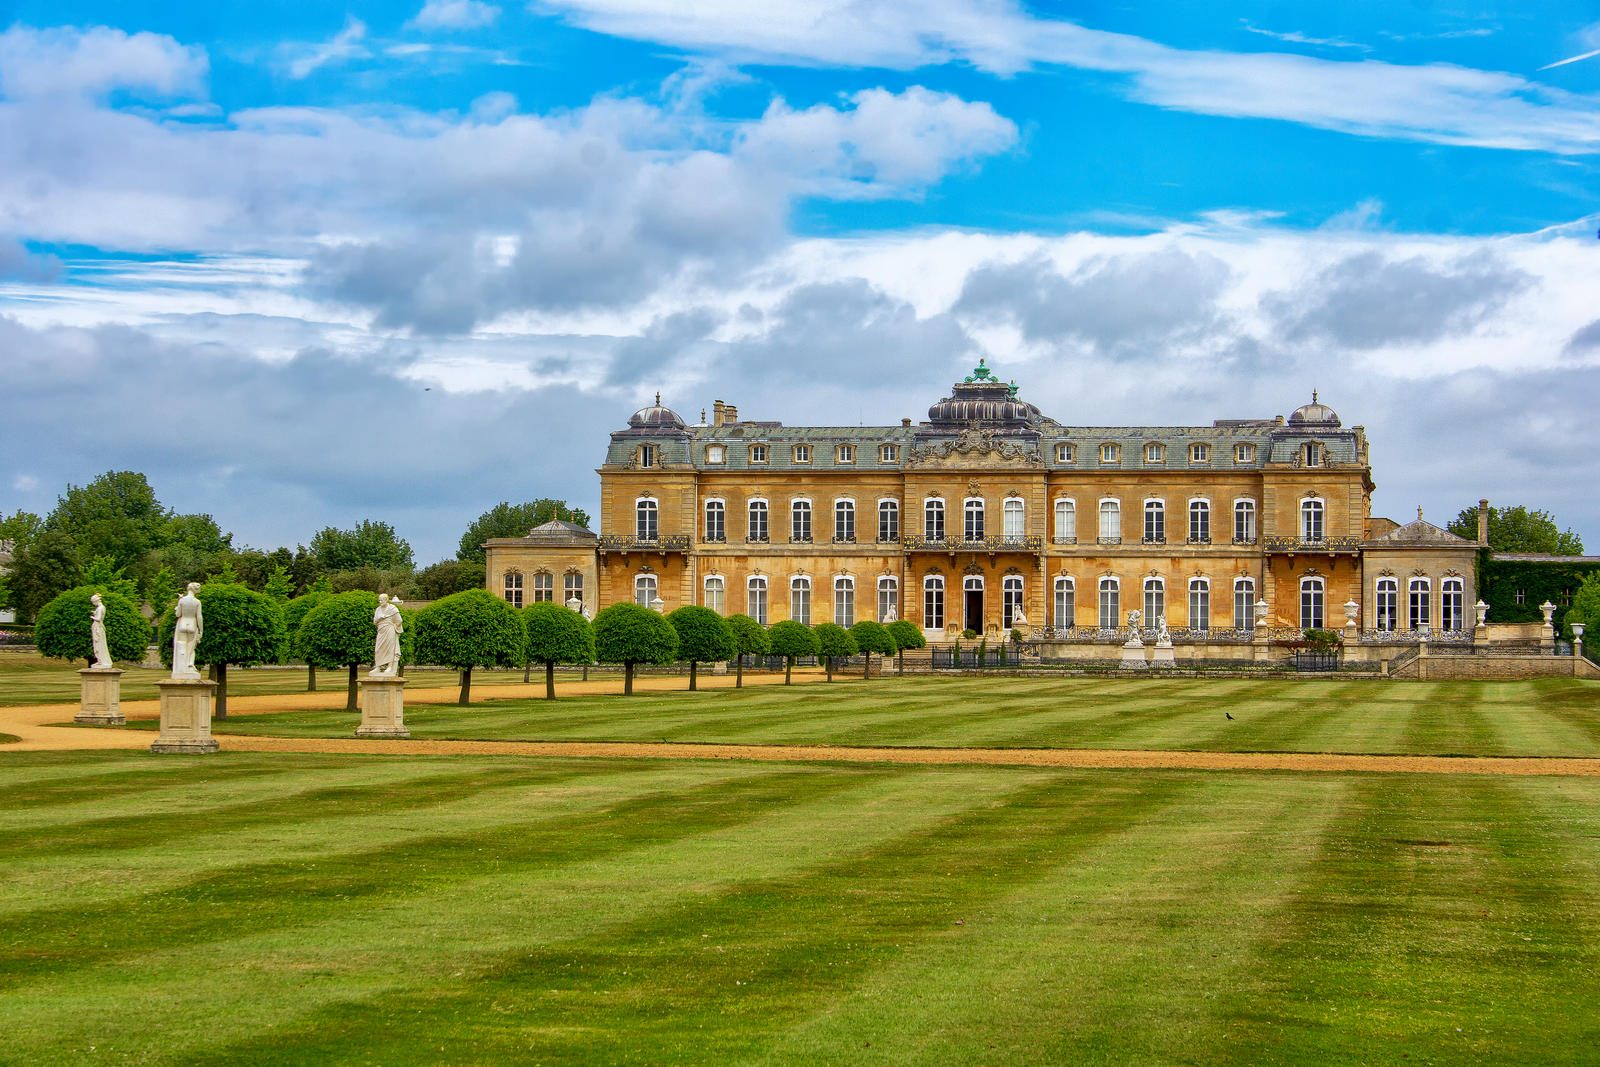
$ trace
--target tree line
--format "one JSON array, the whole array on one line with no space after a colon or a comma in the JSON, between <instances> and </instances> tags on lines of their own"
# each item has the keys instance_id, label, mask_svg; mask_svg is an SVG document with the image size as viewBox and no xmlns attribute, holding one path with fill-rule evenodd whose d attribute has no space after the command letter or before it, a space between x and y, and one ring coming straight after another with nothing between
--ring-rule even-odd
<instances>
[{"instance_id":1,"label":"tree line","mask_svg":"<svg viewBox=\"0 0 1600 1067\"><path fill-rule=\"evenodd\" d=\"M385 591L413 600L433 600L484 584L484 539L521 535L554 517L588 526L589 516L559 500L544 498L519 504L503 502L476 518L464 531L456 556L418 569L409 543L389 523L366 519L350 529L323 527L304 544L266 549L238 547L210 514L181 514L162 505L142 472L108 471L83 486L69 485L51 512L43 517L21 510L0 517L0 540L11 542L13 558L7 573L0 577L0 608L13 608L22 622L34 622L43 606L68 589L119 582L118 593L165 614L189 581L237 584L284 601L310 592Z\"/></svg>"}]
</instances>

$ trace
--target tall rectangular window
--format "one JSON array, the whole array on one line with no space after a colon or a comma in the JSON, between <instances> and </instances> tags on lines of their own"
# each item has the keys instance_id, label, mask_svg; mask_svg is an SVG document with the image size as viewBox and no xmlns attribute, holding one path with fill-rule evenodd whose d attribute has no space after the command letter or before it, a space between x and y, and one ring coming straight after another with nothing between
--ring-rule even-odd
<instances>
[{"instance_id":1,"label":"tall rectangular window","mask_svg":"<svg viewBox=\"0 0 1600 1067\"><path fill-rule=\"evenodd\" d=\"M969 498L964 502L964 540L969 541L981 541L985 539L984 504L983 499Z\"/></svg>"},{"instance_id":2,"label":"tall rectangular window","mask_svg":"<svg viewBox=\"0 0 1600 1067\"><path fill-rule=\"evenodd\" d=\"M753 577L748 580L747 589L747 615L763 626L767 625L767 580L763 577Z\"/></svg>"},{"instance_id":3,"label":"tall rectangular window","mask_svg":"<svg viewBox=\"0 0 1600 1067\"><path fill-rule=\"evenodd\" d=\"M1301 583L1301 600L1300 623L1302 629L1323 628L1325 620L1325 584L1321 578L1304 578Z\"/></svg>"},{"instance_id":4,"label":"tall rectangular window","mask_svg":"<svg viewBox=\"0 0 1600 1067\"><path fill-rule=\"evenodd\" d=\"M644 499L636 502L636 539L646 541L654 541L658 539L658 506L654 500Z\"/></svg>"},{"instance_id":5,"label":"tall rectangular window","mask_svg":"<svg viewBox=\"0 0 1600 1067\"><path fill-rule=\"evenodd\" d=\"M1380 578L1376 584L1376 628L1383 632L1392 632L1398 629L1398 580L1393 578Z\"/></svg>"},{"instance_id":6,"label":"tall rectangular window","mask_svg":"<svg viewBox=\"0 0 1600 1067\"><path fill-rule=\"evenodd\" d=\"M1256 539L1256 509L1254 500L1240 500L1235 503L1235 519L1234 542L1240 544L1252 544Z\"/></svg>"},{"instance_id":7,"label":"tall rectangular window","mask_svg":"<svg viewBox=\"0 0 1600 1067\"><path fill-rule=\"evenodd\" d=\"M1121 628L1118 581L1113 578L1104 578L1099 581L1098 592L1098 627L1103 630Z\"/></svg>"},{"instance_id":8,"label":"tall rectangular window","mask_svg":"<svg viewBox=\"0 0 1600 1067\"><path fill-rule=\"evenodd\" d=\"M1189 586L1189 627L1194 630L1208 631L1210 619L1209 582L1203 579L1191 579Z\"/></svg>"},{"instance_id":9,"label":"tall rectangular window","mask_svg":"<svg viewBox=\"0 0 1600 1067\"><path fill-rule=\"evenodd\" d=\"M884 576L879 578L877 589L878 594L877 619L880 623L891 621L898 619L898 582L894 577Z\"/></svg>"},{"instance_id":10,"label":"tall rectangular window","mask_svg":"<svg viewBox=\"0 0 1600 1067\"><path fill-rule=\"evenodd\" d=\"M584 599L583 580L583 575L575 570L564 575L564 602L570 602L576 600L581 605Z\"/></svg>"},{"instance_id":11,"label":"tall rectangular window","mask_svg":"<svg viewBox=\"0 0 1600 1067\"><path fill-rule=\"evenodd\" d=\"M1157 500L1145 501L1144 510L1144 525L1143 542L1150 544L1161 544L1165 542L1165 517L1164 502Z\"/></svg>"},{"instance_id":12,"label":"tall rectangular window","mask_svg":"<svg viewBox=\"0 0 1600 1067\"><path fill-rule=\"evenodd\" d=\"M1060 631L1074 627L1075 605L1075 592L1073 579L1067 577L1058 577L1054 581L1052 626Z\"/></svg>"},{"instance_id":13,"label":"tall rectangular window","mask_svg":"<svg viewBox=\"0 0 1600 1067\"><path fill-rule=\"evenodd\" d=\"M852 543L856 541L855 520L855 506L853 502L848 500L838 500L835 505L835 522L834 541L842 543Z\"/></svg>"},{"instance_id":14,"label":"tall rectangular window","mask_svg":"<svg viewBox=\"0 0 1600 1067\"><path fill-rule=\"evenodd\" d=\"M1151 578L1145 580L1143 588L1143 617L1141 625L1147 628L1156 627L1161 616L1165 615L1164 583L1161 579Z\"/></svg>"},{"instance_id":15,"label":"tall rectangular window","mask_svg":"<svg viewBox=\"0 0 1600 1067\"><path fill-rule=\"evenodd\" d=\"M790 619L807 626L811 626L811 584L808 578L798 577L791 580L791 590Z\"/></svg>"},{"instance_id":16,"label":"tall rectangular window","mask_svg":"<svg viewBox=\"0 0 1600 1067\"><path fill-rule=\"evenodd\" d=\"M1325 511L1322 500L1309 499L1302 502L1301 508L1302 528L1301 540L1307 542L1319 542L1325 539L1324 517Z\"/></svg>"},{"instance_id":17,"label":"tall rectangular window","mask_svg":"<svg viewBox=\"0 0 1600 1067\"><path fill-rule=\"evenodd\" d=\"M1071 544L1076 542L1075 501L1068 499L1058 499L1055 503L1055 542L1063 544Z\"/></svg>"},{"instance_id":18,"label":"tall rectangular window","mask_svg":"<svg viewBox=\"0 0 1600 1067\"><path fill-rule=\"evenodd\" d=\"M834 585L835 599L834 622L847 629L855 623L854 606L854 584L853 579L845 577L836 578Z\"/></svg>"},{"instance_id":19,"label":"tall rectangular window","mask_svg":"<svg viewBox=\"0 0 1600 1067\"><path fill-rule=\"evenodd\" d=\"M504 574L504 599L514 607L520 608L523 604L523 575L515 571Z\"/></svg>"},{"instance_id":20,"label":"tall rectangular window","mask_svg":"<svg viewBox=\"0 0 1600 1067\"><path fill-rule=\"evenodd\" d=\"M1441 629L1448 632L1465 630L1464 607L1464 581L1459 578L1447 578L1442 582L1441 593Z\"/></svg>"},{"instance_id":21,"label":"tall rectangular window","mask_svg":"<svg viewBox=\"0 0 1600 1067\"><path fill-rule=\"evenodd\" d=\"M1121 536L1120 515L1120 503L1115 500L1102 500L1099 507L1099 538L1104 541L1120 541Z\"/></svg>"},{"instance_id":22,"label":"tall rectangular window","mask_svg":"<svg viewBox=\"0 0 1600 1067\"><path fill-rule=\"evenodd\" d=\"M1002 628L1009 630L1013 626L1016 618L1024 613L1023 601L1024 595L1024 579L1019 575L1006 575L1002 583Z\"/></svg>"},{"instance_id":23,"label":"tall rectangular window","mask_svg":"<svg viewBox=\"0 0 1600 1067\"><path fill-rule=\"evenodd\" d=\"M715 543L726 542L726 508L724 502L719 500L706 501L705 510L705 541Z\"/></svg>"},{"instance_id":24,"label":"tall rectangular window","mask_svg":"<svg viewBox=\"0 0 1600 1067\"><path fill-rule=\"evenodd\" d=\"M709 576L704 581L704 606L720 615L724 613L725 601L725 586L724 579L719 576Z\"/></svg>"},{"instance_id":25,"label":"tall rectangular window","mask_svg":"<svg viewBox=\"0 0 1600 1067\"><path fill-rule=\"evenodd\" d=\"M1193 544L1209 544L1211 539L1210 514L1210 506L1208 501L1198 500L1189 503L1189 542Z\"/></svg>"},{"instance_id":26,"label":"tall rectangular window","mask_svg":"<svg viewBox=\"0 0 1600 1067\"><path fill-rule=\"evenodd\" d=\"M762 543L768 542L769 538L768 525L768 505L766 501L754 500L749 503L748 510L748 541Z\"/></svg>"},{"instance_id":27,"label":"tall rectangular window","mask_svg":"<svg viewBox=\"0 0 1600 1067\"><path fill-rule=\"evenodd\" d=\"M791 541L799 543L807 543L812 540L811 519L811 505L809 501L799 500L792 503L792 518Z\"/></svg>"},{"instance_id":28,"label":"tall rectangular window","mask_svg":"<svg viewBox=\"0 0 1600 1067\"><path fill-rule=\"evenodd\" d=\"M899 541L898 508L898 502L891 500L879 501L878 510L878 533L877 540L881 543L894 543Z\"/></svg>"},{"instance_id":29,"label":"tall rectangular window","mask_svg":"<svg viewBox=\"0 0 1600 1067\"><path fill-rule=\"evenodd\" d=\"M1024 503L1021 499L1012 498L1005 500L1003 506L1003 533L1006 538L1022 538L1025 534L1025 508Z\"/></svg>"},{"instance_id":30,"label":"tall rectangular window","mask_svg":"<svg viewBox=\"0 0 1600 1067\"><path fill-rule=\"evenodd\" d=\"M1427 578L1413 578L1409 583L1409 614L1410 628L1415 631L1427 630L1430 626L1430 584Z\"/></svg>"},{"instance_id":31,"label":"tall rectangular window","mask_svg":"<svg viewBox=\"0 0 1600 1067\"><path fill-rule=\"evenodd\" d=\"M1234 581L1234 629L1244 631L1253 631L1255 627L1255 592L1253 579L1241 578Z\"/></svg>"},{"instance_id":32,"label":"tall rectangular window","mask_svg":"<svg viewBox=\"0 0 1600 1067\"><path fill-rule=\"evenodd\" d=\"M651 607L653 601L658 598L658 585L656 576L651 574L636 575L635 584L635 603L645 607Z\"/></svg>"},{"instance_id":33,"label":"tall rectangular window","mask_svg":"<svg viewBox=\"0 0 1600 1067\"><path fill-rule=\"evenodd\" d=\"M941 577L931 576L924 580L924 592L923 625L925 629L942 630L945 625L945 597L944 582Z\"/></svg>"},{"instance_id":34,"label":"tall rectangular window","mask_svg":"<svg viewBox=\"0 0 1600 1067\"><path fill-rule=\"evenodd\" d=\"M926 540L934 542L942 542L945 537L945 513L944 502L939 499L931 499L926 501L924 506L925 528L924 536Z\"/></svg>"},{"instance_id":35,"label":"tall rectangular window","mask_svg":"<svg viewBox=\"0 0 1600 1067\"><path fill-rule=\"evenodd\" d=\"M533 578L533 591L532 602L537 603L554 601L554 581L551 572L536 572Z\"/></svg>"}]
</instances>

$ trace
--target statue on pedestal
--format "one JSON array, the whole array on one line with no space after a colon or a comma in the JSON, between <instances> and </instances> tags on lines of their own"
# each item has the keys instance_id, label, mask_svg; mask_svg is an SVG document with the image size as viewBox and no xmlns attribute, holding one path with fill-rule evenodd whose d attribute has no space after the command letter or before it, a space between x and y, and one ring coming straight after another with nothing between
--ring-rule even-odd
<instances>
[{"instance_id":1,"label":"statue on pedestal","mask_svg":"<svg viewBox=\"0 0 1600 1067\"><path fill-rule=\"evenodd\" d=\"M1129 627L1136 635L1139 630L1142 619L1142 613L1139 609L1131 610L1127 613L1127 622Z\"/></svg>"},{"instance_id":2,"label":"statue on pedestal","mask_svg":"<svg viewBox=\"0 0 1600 1067\"><path fill-rule=\"evenodd\" d=\"M897 613L895 608L892 604L886 611L881 621L882 624L886 625L897 621Z\"/></svg>"},{"instance_id":3,"label":"statue on pedestal","mask_svg":"<svg viewBox=\"0 0 1600 1067\"><path fill-rule=\"evenodd\" d=\"M171 678L181 680L199 680L201 677L195 666L196 648L203 635L203 616L202 605L197 593L200 587L200 583L190 582L173 609L177 619L174 636Z\"/></svg>"},{"instance_id":4,"label":"statue on pedestal","mask_svg":"<svg viewBox=\"0 0 1600 1067\"><path fill-rule=\"evenodd\" d=\"M386 594L379 594L379 603L373 618L376 629L376 637L373 664L369 677L393 677L398 674L400 655L400 635L403 631L403 622L399 609L400 601L398 597L392 599Z\"/></svg>"},{"instance_id":5,"label":"statue on pedestal","mask_svg":"<svg viewBox=\"0 0 1600 1067\"><path fill-rule=\"evenodd\" d=\"M114 663L108 647L107 636L104 622L106 611L101 595L96 593L90 597L93 608L91 614L91 639L94 658L91 668L98 669L107 669L114 668Z\"/></svg>"}]
</instances>

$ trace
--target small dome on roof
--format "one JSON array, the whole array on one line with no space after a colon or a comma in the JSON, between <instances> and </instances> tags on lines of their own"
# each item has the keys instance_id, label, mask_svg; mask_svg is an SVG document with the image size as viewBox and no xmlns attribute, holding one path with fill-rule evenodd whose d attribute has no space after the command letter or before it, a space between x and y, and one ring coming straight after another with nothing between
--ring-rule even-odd
<instances>
[{"instance_id":1,"label":"small dome on roof","mask_svg":"<svg viewBox=\"0 0 1600 1067\"><path fill-rule=\"evenodd\" d=\"M1337 427L1341 426L1341 420L1332 408L1319 402L1316 389L1314 390L1312 402L1296 409L1287 420L1288 424L1294 426L1322 426Z\"/></svg>"},{"instance_id":2,"label":"small dome on roof","mask_svg":"<svg viewBox=\"0 0 1600 1067\"><path fill-rule=\"evenodd\" d=\"M640 409L629 418L629 426L635 429L658 430L681 430L687 428L684 420L673 410L661 405L658 391L654 404Z\"/></svg>"}]
</instances>

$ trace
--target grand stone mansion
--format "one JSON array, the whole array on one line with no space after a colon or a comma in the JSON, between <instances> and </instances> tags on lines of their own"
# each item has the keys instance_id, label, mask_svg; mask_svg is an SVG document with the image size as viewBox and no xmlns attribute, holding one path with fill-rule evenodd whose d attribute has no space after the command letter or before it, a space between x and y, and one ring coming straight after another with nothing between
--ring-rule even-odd
<instances>
[{"instance_id":1,"label":"grand stone mansion","mask_svg":"<svg viewBox=\"0 0 1600 1067\"><path fill-rule=\"evenodd\" d=\"M627 598L666 610L693 603L770 622L909 618L938 642L968 630L992 636L1018 626L1052 643L1102 640L1138 608L1148 626L1163 617L1179 642L1247 641L1257 626L1295 632L1312 627L1363 631L1378 640L1469 632L1474 624L1474 556L1480 545L1417 518L1404 525L1371 515L1372 471L1366 436L1314 397L1286 418L1226 419L1199 426L1067 426L1044 415L981 363L917 425L802 427L742 419L734 405L716 402L711 420L692 425L659 401L638 411L611 437L601 476L600 534L560 521L486 544L488 588L515 603L580 599L589 612Z\"/></svg>"}]
</instances>

